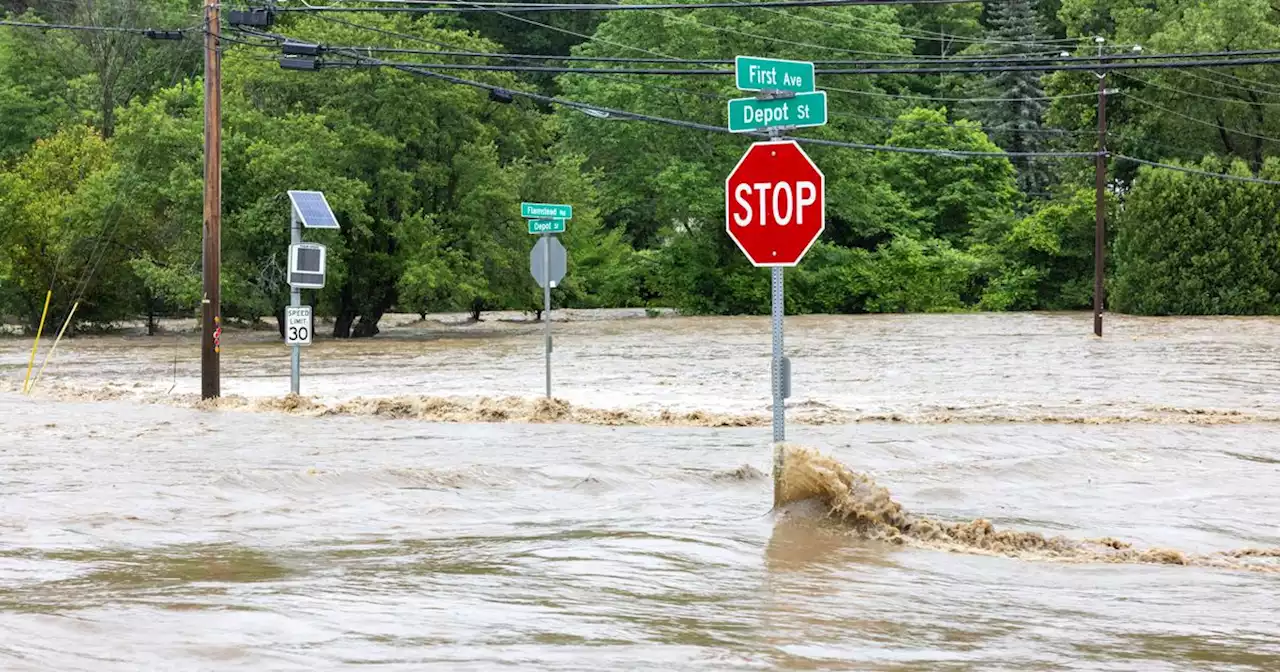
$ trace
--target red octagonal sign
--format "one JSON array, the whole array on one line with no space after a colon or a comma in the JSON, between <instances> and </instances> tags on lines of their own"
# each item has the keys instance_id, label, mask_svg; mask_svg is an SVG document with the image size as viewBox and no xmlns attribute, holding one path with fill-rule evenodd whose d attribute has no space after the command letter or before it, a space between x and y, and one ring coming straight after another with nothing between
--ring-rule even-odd
<instances>
[{"instance_id":1,"label":"red octagonal sign","mask_svg":"<svg viewBox=\"0 0 1280 672\"><path fill-rule=\"evenodd\" d=\"M747 151L726 180L726 226L729 234L755 266L795 266L825 228L824 175L795 141L785 140L754 143Z\"/></svg>"}]
</instances>

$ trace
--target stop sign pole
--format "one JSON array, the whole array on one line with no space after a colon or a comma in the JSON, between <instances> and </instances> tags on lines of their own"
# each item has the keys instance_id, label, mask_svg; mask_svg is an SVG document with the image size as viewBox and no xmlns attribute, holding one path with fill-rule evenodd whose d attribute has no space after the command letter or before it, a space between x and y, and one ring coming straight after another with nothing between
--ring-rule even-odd
<instances>
[{"instance_id":1,"label":"stop sign pole","mask_svg":"<svg viewBox=\"0 0 1280 672\"><path fill-rule=\"evenodd\" d=\"M785 313L784 270L783 266L772 266L771 271L771 318L772 340L771 375L772 405L772 430L774 443L785 442L785 399L791 395L791 373L790 360L784 355L784 317ZM769 136L771 140L778 140L782 135L777 129L770 129ZM781 457L781 453L777 452L777 457Z\"/></svg>"},{"instance_id":2,"label":"stop sign pole","mask_svg":"<svg viewBox=\"0 0 1280 672\"><path fill-rule=\"evenodd\" d=\"M785 442L785 399L791 396L791 366L784 354L784 267L795 266L825 229L825 177L794 140L782 140L784 129L826 124L825 93L814 91L813 64L738 56L736 62L738 89L757 92L755 99L732 100L729 106L729 130L733 132L768 132L769 141L753 143L726 180L726 231L754 266L771 268L772 365L771 369L773 442ZM781 450L775 450L775 482L779 475Z\"/></svg>"}]
</instances>

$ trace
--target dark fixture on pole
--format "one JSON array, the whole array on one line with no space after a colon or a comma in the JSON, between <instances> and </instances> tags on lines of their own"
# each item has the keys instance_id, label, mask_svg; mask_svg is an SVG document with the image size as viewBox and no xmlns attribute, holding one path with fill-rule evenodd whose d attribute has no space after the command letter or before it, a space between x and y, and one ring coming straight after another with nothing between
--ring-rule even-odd
<instances>
[{"instance_id":1,"label":"dark fixture on pole","mask_svg":"<svg viewBox=\"0 0 1280 672\"><path fill-rule=\"evenodd\" d=\"M282 69L312 71L319 70L321 65L319 61L313 58L305 57L282 57L279 62Z\"/></svg>"},{"instance_id":2,"label":"dark fixture on pole","mask_svg":"<svg viewBox=\"0 0 1280 672\"><path fill-rule=\"evenodd\" d=\"M282 46L282 54L290 56L306 56L315 57L321 54L322 48L318 45L314 44L286 41Z\"/></svg>"},{"instance_id":3,"label":"dark fixture on pole","mask_svg":"<svg viewBox=\"0 0 1280 672\"><path fill-rule=\"evenodd\" d=\"M242 26L258 28L267 28L272 26L274 22L274 11L264 8L255 8L257 9L239 10L232 10L228 11L228 24L234 26Z\"/></svg>"}]
</instances>

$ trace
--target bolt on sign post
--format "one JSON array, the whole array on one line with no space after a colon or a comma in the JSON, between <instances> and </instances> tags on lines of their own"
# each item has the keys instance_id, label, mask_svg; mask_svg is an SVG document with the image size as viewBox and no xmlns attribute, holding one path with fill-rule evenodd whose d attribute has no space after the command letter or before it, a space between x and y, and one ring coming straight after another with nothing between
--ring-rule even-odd
<instances>
[{"instance_id":1,"label":"bolt on sign post","mask_svg":"<svg viewBox=\"0 0 1280 672\"><path fill-rule=\"evenodd\" d=\"M572 205L533 203L521 203L521 214L527 221L529 234L541 235L530 254L530 273L544 291L544 304L543 319L545 327L544 347L545 351L545 393L547 398L551 398L551 356L553 348L551 330L551 289L560 283L567 271L567 254L565 248L554 235L566 231L567 220L572 218Z\"/></svg>"},{"instance_id":2,"label":"bolt on sign post","mask_svg":"<svg viewBox=\"0 0 1280 672\"><path fill-rule=\"evenodd\" d=\"M301 346L311 344L314 331L311 306L301 306L301 290L305 288L318 289L325 286L326 247L321 244L302 242L302 228L339 229L339 224L321 191L288 191L291 207L291 241L288 258L288 282L291 287L291 302L286 311L286 325L285 342L291 349L291 394L300 394L300 360Z\"/></svg>"},{"instance_id":3,"label":"bolt on sign post","mask_svg":"<svg viewBox=\"0 0 1280 672\"><path fill-rule=\"evenodd\" d=\"M784 267L797 265L825 228L825 176L795 141L781 139L783 129L826 124L826 92L816 91L812 63L739 56L735 61L738 89L758 92L756 98L737 99L729 103L728 127L733 132L768 130L771 140L752 144L726 179L726 232L755 266L771 268L773 440L775 444L775 496L781 469L781 444L785 439L785 399L791 395L791 361L783 355Z\"/></svg>"}]
</instances>

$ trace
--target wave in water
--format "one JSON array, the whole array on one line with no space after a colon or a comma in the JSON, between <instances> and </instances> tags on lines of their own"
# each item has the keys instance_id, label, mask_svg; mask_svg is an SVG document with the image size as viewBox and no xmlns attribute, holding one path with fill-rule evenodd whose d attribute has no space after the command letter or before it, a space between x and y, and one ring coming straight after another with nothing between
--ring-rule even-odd
<instances>
[{"instance_id":1,"label":"wave in water","mask_svg":"<svg viewBox=\"0 0 1280 672\"><path fill-rule=\"evenodd\" d=\"M704 410L681 410L603 409L574 405L559 399L508 397L446 397L415 395L367 397L327 402L304 396L260 397L224 396L214 400L201 400L198 395L167 395L120 387L91 388L51 385L37 391L36 396L68 401L99 401L128 400L201 409L285 413L312 417L351 416L453 423L556 423L613 426L695 427L766 427L772 419L767 413L739 413ZM1127 423L1213 425L1280 422L1280 416L1226 409L1151 407L1126 413L1073 413L1038 409L992 411L986 408L944 408L913 412L866 412L840 409L820 402L799 402L788 409L788 422L812 426L869 423L934 424L991 424L1014 423L1060 424L1122 424Z\"/></svg>"},{"instance_id":2,"label":"wave in water","mask_svg":"<svg viewBox=\"0 0 1280 672\"><path fill-rule=\"evenodd\" d=\"M854 471L839 462L812 449L784 444L775 459L774 498L775 510L815 510L859 537L896 544L960 552L1000 555L1017 558L1077 562L1133 563L1198 566L1280 573L1280 548L1253 548L1198 555L1162 548L1139 549L1127 542L1111 538L1077 540L1059 536L1049 537L1036 533L997 529L985 518L959 523L945 522L910 513L892 497L888 489L878 484L868 475Z\"/></svg>"}]
</instances>

